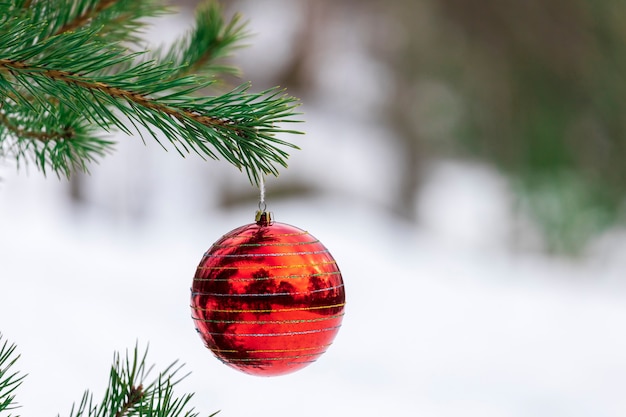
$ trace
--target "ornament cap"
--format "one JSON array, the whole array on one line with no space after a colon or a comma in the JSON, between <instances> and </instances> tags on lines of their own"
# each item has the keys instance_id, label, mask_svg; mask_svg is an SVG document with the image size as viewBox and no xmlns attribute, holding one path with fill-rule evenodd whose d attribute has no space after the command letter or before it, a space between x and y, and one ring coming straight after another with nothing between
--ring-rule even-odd
<instances>
[{"instance_id":1,"label":"ornament cap","mask_svg":"<svg viewBox=\"0 0 626 417\"><path fill-rule=\"evenodd\" d=\"M257 210L255 216L255 222L260 226L267 226L272 224L273 222L273 217L271 212L267 212L263 210Z\"/></svg>"}]
</instances>

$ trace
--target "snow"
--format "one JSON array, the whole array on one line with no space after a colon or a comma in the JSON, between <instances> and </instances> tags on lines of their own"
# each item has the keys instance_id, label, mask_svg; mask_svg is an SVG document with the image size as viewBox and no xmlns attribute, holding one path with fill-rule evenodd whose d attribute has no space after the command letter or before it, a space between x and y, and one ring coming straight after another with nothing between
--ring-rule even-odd
<instances>
[{"instance_id":1,"label":"snow","mask_svg":"<svg viewBox=\"0 0 626 417\"><path fill-rule=\"evenodd\" d=\"M393 415L456 416L622 416L626 411L626 360L623 353L626 349L626 292L617 255L577 260L550 258L543 254L508 250L501 224L492 231L475 227L476 218L506 223L504 215L494 215L484 207L499 207L497 178L473 167L445 165L446 175L434 175L429 186L441 193L422 207L424 228L402 223L387 216L383 210L337 193L311 199L268 202L277 220L304 227L325 243L340 264L347 288L348 306L343 326L333 346L319 361L296 374L269 379L247 376L220 364L201 344L189 316L188 293L194 269L205 249L224 232L251 221L254 206L179 217L169 215L140 224L104 217L97 208L75 213L57 193L66 187L56 180L4 171L0 212L0 247L3 288L0 306L1 327L5 337L19 345L21 370L29 374L18 395L23 415L65 414L87 387L102 394L113 351L150 344L149 359L160 368L179 358L192 373L179 388L196 392L194 403L204 414L221 408L222 415L293 416ZM436 215L454 218L448 209L453 204L457 212L476 213L452 219L462 239L444 227ZM465 196L452 201L455 187L465 187L474 175L475 201Z\"/></svg>"},{"instance_id":2,"label":"snow","mask_svg":"<svg viewBox=\"0 0 626 417\"><path fill-rule=\"evenodd\" d=\"M395 155L384 126L337 113L337 107L308 102L301 151L294 154L288 171L266 183L269 190L297 176L326 191L306 198L266 201L277 220L309 230L331 250L343 272L348 301L344 323L332 347L316 363L295 374L273 378L248 377L223 365L206 350L193 327L188 304L192 276L204 251L224 233L253 219L255 204L223 208L215 202L222 186L246 190L246 178L225 164L180 158L173 152L165 153L154 142L144 146L138 138L121 138L117 152L92 168L92 176L86 178L87 202L73 206L67 201L68 183L14 168L9 162L0 167L0 330L21 352L18 368L29 375L17 394L21 415L65 415L87 387L101 396L114 352L149 345L149 360L160 370L178 358L192 374L179 385L179 392L196 392L193 403L203 415L222 409L221 416L318 416L531 417L626 416L626 299L624 233L616 229L597 241L583 259L567 259L538 252L536 232L514 212L507 183L488 166L451 160L434 164L418 200L419 225L397 221L385 208L396 191L392 168Z\"/></svg>"}]
</instances>

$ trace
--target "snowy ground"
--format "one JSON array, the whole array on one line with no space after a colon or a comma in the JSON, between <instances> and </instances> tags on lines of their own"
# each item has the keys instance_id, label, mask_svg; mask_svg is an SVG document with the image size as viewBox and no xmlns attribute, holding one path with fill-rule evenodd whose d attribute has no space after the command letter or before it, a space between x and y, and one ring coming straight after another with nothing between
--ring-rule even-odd
<instances>
[{"instance_id":1,"label":"snowy ground","mask_svg":"<svg viewBox=\"0 0 626 417\"><path fill-rule=\"evenodd\" d=\"M433 416L578 416L617 417L626 414L626 331L626 297L624 253L609 244L585 261L565 261L531 253L512 255L503 239L488 226L496 221L497 195L463 198L454 188L471 186L469 178L475 178L474 189L489 189L489 174L450 164L441 175L434 175L429 202L422 207L425 224L419 228L395 221L374 207L337 196L300 201L270 202L278 220L305 228L328 245L342 268L348 295L347 315L334 345L318 362L296 374L271 379L246 376L220 364L203 346L194 330L188 307L188 293L192 275L203 251L223 233L251 219L254 206L202 216L199 209L182 216L161 213L144 222L105 216L97 209L75 211L57 196L65 184L4 170L0 196L0 257L2 289L0 301L0 328L6 337L18 344L22 356L18 367L29 375L18 395L23 415L64 415L87 387L102 393L113 351L150 343L150 359L160 368L179 358L193 373L180 387L197 393L195 404L204 414L221 409L224 416ZM449 206L466 216L450 217ZM453 228L441 217L448 216Z\"/></svg>"}]
</instances>

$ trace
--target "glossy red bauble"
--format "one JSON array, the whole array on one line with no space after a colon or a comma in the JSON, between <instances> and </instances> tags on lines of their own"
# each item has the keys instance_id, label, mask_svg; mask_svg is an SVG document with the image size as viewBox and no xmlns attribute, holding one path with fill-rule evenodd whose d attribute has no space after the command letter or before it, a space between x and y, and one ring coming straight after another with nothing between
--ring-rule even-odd
<instances>
[{"instance_id":1,"label":"glossy red bauble","mask_svg":"<svg viewBox=\"0 0 626 417\"><path fill-rule=\"evenodd\" d=\"M333 257L321 243L307 232L290 225L271 222L264 212L259 221L233 230L217 241L204 255L197 269L193 282L191 299L192 315L195 325L205 344L221 361L234 368L250 374L265 376L281 375L301 369L317 359L330 345L338 332L344 312L345 294L341 273Z\"/></svg>"}]
</instances>

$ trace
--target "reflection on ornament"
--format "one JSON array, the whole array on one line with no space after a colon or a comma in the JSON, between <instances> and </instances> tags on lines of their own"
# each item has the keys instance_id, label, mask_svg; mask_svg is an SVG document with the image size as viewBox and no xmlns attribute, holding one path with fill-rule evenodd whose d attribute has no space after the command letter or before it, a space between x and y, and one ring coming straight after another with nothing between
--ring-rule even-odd
<instances>
[{"instance_id":1,"label":"reflection on ornament","mask_svg":"<svg viewBox=\"0 0 626 417\"><path fill-rule=\"evenodd\" d=\"M345 294L341 273L334 259L325 246L307 232L293 226L271 221L268 213L257 213L257 222L234 229L213 244L203 257L196 271L191 291L192 319L205 344L221 361L234 368L253 375L270 376L285 374L298 370L315 361L330 345L338 332L344 312Z\"/></svg>"}]
</instances>

